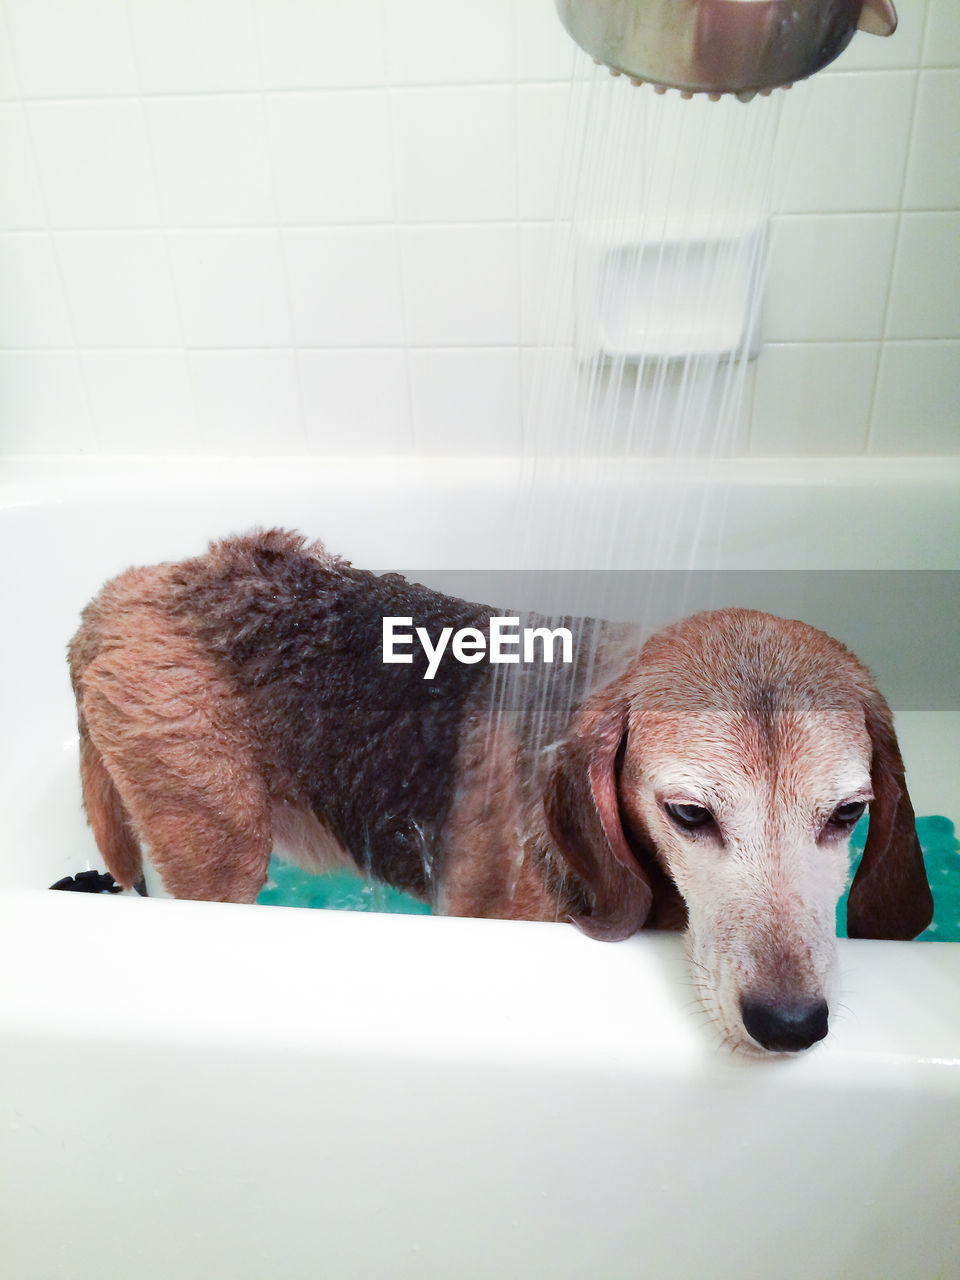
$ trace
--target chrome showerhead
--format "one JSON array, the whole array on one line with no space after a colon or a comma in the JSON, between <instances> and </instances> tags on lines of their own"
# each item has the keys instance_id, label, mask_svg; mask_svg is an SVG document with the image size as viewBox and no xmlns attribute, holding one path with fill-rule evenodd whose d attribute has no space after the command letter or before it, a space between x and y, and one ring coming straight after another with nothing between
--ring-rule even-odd
<instances>
[{"instance_id":1,"label":"chrome showerhead","mask_svg":"<svg viewBox=\"0 0 960 1280\"><path fill-rule=\"evenodd\" d=\"M892 35L898 18L891 0L556 0L557 11L570 35L593 59L637 83L649 82L660 91L674 87L687 97L701 92L714 97L733 93L743 101L810 76L835 59L846 47L858 28L876 35Z\"/></svg>"}]
</instances>

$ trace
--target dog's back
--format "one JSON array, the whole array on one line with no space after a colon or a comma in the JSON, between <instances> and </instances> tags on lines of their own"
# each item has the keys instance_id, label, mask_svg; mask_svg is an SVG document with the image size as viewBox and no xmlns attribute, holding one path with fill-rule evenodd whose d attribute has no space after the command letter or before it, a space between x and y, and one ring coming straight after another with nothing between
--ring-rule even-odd
<instances>
[{"instance_id":1,"label":"dog's back","mask_svg":"<svg viewBox=\"0 0 960 1280\"><path fill-rule=\"evenodd\" d=\"M442 625L485 627L490 611L440 595L400 577L359 571L295 534L273 531L223 540L203 556L177 564L131 570L112 581L86 609L68 654L78 709L84 801L99 846L115 878L129 886L140 877L140 833L171 890L181 896L253 898L262 883L275 826L291 827L291 810L310 815L363 869L405 890L430 897L430 872L438 864L440 833L452 798L459 729L468 699L483 696L483 675L458 663L443 663L432 681L423 680L426 658L414 651L412 663L385 667L381 653L383 616L404 616L433 633Z\"/></svg>"}]
</instances>

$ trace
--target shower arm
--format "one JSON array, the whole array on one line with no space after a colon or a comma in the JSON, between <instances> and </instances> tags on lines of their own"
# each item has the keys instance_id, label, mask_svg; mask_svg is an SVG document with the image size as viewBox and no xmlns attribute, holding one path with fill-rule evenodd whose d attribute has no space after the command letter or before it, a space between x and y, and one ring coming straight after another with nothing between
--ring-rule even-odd
<instances>
[{"instance_id":1,"label":"shower arm","mask_svg":"<svg viewBox=\"0 0 960 1280\"><path fill-rule=\"evenodd\" d=\"M898 20L891 0L556 0L557 11L570 36L598 63L606 65L614 75L627 75L635 84L650 83L660 92L676 87L686 98L702 92L714 99L732 93L744 101L808 77L834 60L847 46L858 28L873 35L892 35Z\"/></svg>"}]
</instances>

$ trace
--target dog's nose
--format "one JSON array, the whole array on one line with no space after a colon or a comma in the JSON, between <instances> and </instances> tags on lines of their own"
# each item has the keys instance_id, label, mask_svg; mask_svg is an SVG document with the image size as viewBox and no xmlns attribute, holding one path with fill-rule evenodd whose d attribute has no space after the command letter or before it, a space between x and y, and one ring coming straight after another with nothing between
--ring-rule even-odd
<instances>
[{"instance_id":1,"label":"dog's nose","mask_svg":"<svg viewBox=\"0 0 960 1280\"><path fill-rule=\"evenodd\" d=\"M790 999L779 997L744 997L741 1001L741 1016L745 1028L752 1038L767 1050L795 1052L806 1049L826 1036L828 1028L828 1007L824 999Z\"/></svg>"}]
</instances>

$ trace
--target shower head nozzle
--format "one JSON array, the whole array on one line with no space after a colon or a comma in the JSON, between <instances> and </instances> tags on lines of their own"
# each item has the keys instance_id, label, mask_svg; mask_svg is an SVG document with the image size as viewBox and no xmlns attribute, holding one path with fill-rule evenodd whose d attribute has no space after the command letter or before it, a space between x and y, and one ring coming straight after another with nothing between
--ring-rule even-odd
<instances>
[{"instance_id":1,"label":"shower head nozzle","mask_svg":"<svg viewBox=\"0 0 960 1280\"><path fill-rule=\"evenodd\" d=\"M658 91L676 87L686 98L702 92L714 98L733 93L743 101L808 77L835 59L849 43L858 28L875 35L890 35L898 25L892 0L556 0L557 11L570 36L599 63L637 83L651 82Z\"/></svg>"}]
</instances>

